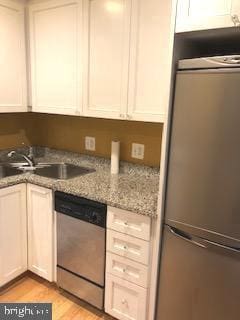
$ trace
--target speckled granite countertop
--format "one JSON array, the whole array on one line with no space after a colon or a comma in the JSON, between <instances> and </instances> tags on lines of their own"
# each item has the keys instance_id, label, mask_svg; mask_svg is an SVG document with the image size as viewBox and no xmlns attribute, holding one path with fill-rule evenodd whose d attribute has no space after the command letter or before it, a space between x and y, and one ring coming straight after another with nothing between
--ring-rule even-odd
<instances>
[{"instance_id":1,"label":"speckled granite countertop","mask_svg":"<svg viewBox=\"0 0 240 320\"><path fill-rule=\"evenodd\" d=\"M127 210L155 218L157 214L157 202L159 182L159 170L156 168L131 164L125 162L121 162L119 175L110 175L110 160L103 158L90 156L74 153L44 148L36 148L36 162L64 162L95 169L97 171L68 180L58 180L42 177L28 172L18 175L0 179L0 188L24 182L27 182L48 188L68 193L104 203L111 206ZM0 162L6 161L6 152L0 152Z\"/></svg>"}]
</instances>

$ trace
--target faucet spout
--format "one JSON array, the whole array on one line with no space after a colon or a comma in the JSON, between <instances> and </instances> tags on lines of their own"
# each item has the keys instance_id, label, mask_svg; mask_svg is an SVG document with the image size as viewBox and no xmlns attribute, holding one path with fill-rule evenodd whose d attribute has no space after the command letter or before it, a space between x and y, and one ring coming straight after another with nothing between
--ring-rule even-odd
<instances>
[{"instance_id":1,"label":"faucet spout","mask_svg":"<svg viewBox=\"0 0 240 320\"><path fill-rule=\"evenodd\" d=\"M34 161L27 156L21 153L19 153L15 151L12 151L8 153L8 157L10 158L14 156L14 155L24 158L30 167L34 167Z\"/></svg>"}]
</instances>

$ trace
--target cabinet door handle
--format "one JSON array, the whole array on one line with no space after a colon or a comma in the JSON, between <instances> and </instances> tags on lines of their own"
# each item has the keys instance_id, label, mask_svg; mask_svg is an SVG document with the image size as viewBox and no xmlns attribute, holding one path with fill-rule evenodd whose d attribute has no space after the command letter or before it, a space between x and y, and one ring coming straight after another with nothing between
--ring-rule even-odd
<instances>
[{"instance_id":1,"label":"cabinet door handle","mask_svg":"<svg viewBox=\"0 0 240 320\"><path fill-rule=\"evenodd\" d=\"M240 21L238 15L235 14L231 16L232 21L235 27L236 26L240 26Z\"/></svg>"}]
</instances>

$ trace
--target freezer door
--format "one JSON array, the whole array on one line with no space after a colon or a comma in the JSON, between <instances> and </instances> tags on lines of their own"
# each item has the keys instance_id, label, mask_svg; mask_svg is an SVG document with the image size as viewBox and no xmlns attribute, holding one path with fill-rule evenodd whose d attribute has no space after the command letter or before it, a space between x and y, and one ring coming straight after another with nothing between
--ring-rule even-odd
<instances>
[{"instance_id":1,"label":"freezer door","mask_svg":"<svg viewBox=\"0 0 240 320\"><path fill-rule=\"evenodd\" d=\"M220 69L218 70L200 70L179 72L177 76L175 100L173 114L170 148L166 200L166 219L190 225L210 232L209 237L214 234L240 240L240 73L239 69Z\"/></svg>"},{"instance_id":2,"label":"freezer door","mask_svg":"<svg viewBox=\"0 0 240 320\"><path fill-rule=\"evenodd\" d=\"M160 272L159 287L156 320L235 320L239 319L240 283L240 278L239 274L240 266L240 253L234 249L222 247L217 244L184 234L179 234L179 230L171 230L165 226L164 234L163 247Z\"/></svg>"}]
</instances>

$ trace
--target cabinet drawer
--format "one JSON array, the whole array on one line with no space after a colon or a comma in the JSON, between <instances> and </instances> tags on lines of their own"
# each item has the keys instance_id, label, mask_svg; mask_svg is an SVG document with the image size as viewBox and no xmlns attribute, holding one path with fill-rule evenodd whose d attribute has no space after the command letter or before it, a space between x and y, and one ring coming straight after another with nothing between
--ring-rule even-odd
<instances>
[{"instance_id":1,"label":"cabinet drawer","mask_svg":"<svg viewBox=\"0 0 240 320\"><path fill-rule=\"evenodd\" d=\"M148 267L145 266L139 263L133 261L129 259L122 257L119 256L109 252L107 252L106 263L106 272L119 277L123 279L127 280L138 285L146 288L148 285Z\"/></svg>"},{"instance_id":2,"label":"cabinet drawer","mask_svg":"<svg viewBox=\"0 0 240 320\"><path fill-rule=\"evenodd\" d=\"M131 259L144 264L147 265L149 260L149 242L136 238L111 230L107 230L107 250L111 252Z\"/></svg>"},{"instance_id":3,"label":"cabinet drawer","mask_svg":"<svg viewBox=\"0 0 240 320\"><path fill-rule=\"evenodd\" d=\"M150 229L151 219L148 217L141 215L140 215L123 210L111 207L108 207L108 211L107 226L110 229L124 233L130 235L137 237L141 239L148 240L150 239Z\"/></svg>"},{"instance_id":4,"label":"cabinet drawer","mask_svg":"<svg viewBox=\"0 0 240 320\"><path fill-rule=\"evenodd\" d=\"M105 312L120 320L146 320L146 308L147 290L143 288L131 283L127 281L111 275L107 274L106 280L105 297Z\"/></svg>"}]
</instances>

